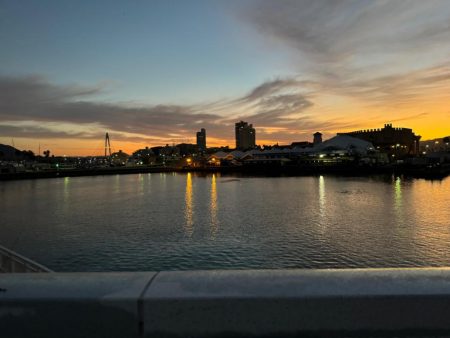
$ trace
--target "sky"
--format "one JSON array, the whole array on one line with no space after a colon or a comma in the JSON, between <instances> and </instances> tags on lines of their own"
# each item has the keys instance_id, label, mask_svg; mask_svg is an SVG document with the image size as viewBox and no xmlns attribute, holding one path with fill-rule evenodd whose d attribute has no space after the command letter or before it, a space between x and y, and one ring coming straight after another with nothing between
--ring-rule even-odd
<instances>
[{"instance_id":1,"label":"sky","mask_svg":"<svg viewBox=\"0 0 450 338\"><path fill-rule=\"evenodd\" d=\"M55 155L99 155L103 152L105 132L109 133L113 150L129 152L148 146L195 142L195 132L206 128L208 146L228 145L234 148L234 123L244 120L254 124L258 144L289 144L296 141L311 141L313 132L321 131L327 139L339 132L383 127L385 123L410 128L424 140L450 135L450 0L222 0L135 0L131 1L97 0L38 0L32 1L0 0L0 142L36 152L48 149Z\"/></svg>"}]
</instances>

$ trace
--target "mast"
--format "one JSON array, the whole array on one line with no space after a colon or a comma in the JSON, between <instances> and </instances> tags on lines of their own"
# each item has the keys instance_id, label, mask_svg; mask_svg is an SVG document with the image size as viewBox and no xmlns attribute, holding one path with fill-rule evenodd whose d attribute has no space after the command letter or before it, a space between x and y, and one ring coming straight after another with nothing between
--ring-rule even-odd
<instances>
[{"instance_id":1,"label":"mast","mask_svg":"<svg viewBox=\"0 0 450 338\"><path fill-rule=\"evenodd\" d=\"M105 139L105 157L109 156L110 158L111 156L111 149L110 140L108 132L106 132ZM110 155L107 155L108 154Z\"/></svg>"}]
</instances>

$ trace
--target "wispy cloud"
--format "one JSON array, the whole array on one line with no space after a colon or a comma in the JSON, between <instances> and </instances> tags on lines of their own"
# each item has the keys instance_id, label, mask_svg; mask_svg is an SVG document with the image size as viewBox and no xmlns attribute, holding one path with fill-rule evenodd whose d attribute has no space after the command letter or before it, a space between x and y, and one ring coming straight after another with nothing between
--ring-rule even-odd
<instances>
[{"instance_id":1,"label":"wispy cloud","mask_svg":"<svg viewBox=\"0 0 450 338\"><path fill-rule=\"evenodd\" d=\"M257 33L274 42L272 48L288 47L291 55L291 59L298 72L310 82L305 85L322 93L331 93L359 98L373 104L390 106L426 95L434 88L449 89L450 25L450 6L447 0L432 0L428 1L408 0L391 1L377 0L288 0L282 1L270 0L252 1L240 14L243 21L248 22L257 28Z\"/></svg>"},{"instance_id":2,"label":"wispy cloud","mask_svg":"<svg viewBox=\"0 0 450 338\"><path fill-rule=\"evenodd\" d=\"M321 64L340 63L344 61L353 61L352 57L363 55L372 56L376 54L387 56L393 52L397 54L410 51L425 53L424 47L433 48L436 43L447 42L450 31L450 6L446 0L431 0L427 1L409 0L390 1L380 0L376 1L370 0L287 0L283 1L271 0L254 1L244 13L245 18L256 25L260 31L289 44L306 56Z\"/></svg>"},{"instance_id":3,"label":"wispy cloud","mask_svg":"<svg viewBox=\"0 0 450 338\"><path fill-rule=\"evenodd\" d=\"M303 94L299 82L294 79L277 79L266 82L239 98L214 102L189 105L171 105L135 106L119 103L103 103L95 100L95 94L102 94L102 88L73 85L63 86L50 83L42 77L0 77L0 124L3 136L62 138L98 138L103 130L115 131L119 138L144 142L159 140L186 141L187 138L192 138L196 130L202 127L207 129L210 135L219 139L231 139L233 130L231 126L239 119L249 118L255 125L291 128L297 128L308 117L302 112L313 105L307 95ZM212 110L216 113L205 113Z\"/></svg>"}]
</instances>

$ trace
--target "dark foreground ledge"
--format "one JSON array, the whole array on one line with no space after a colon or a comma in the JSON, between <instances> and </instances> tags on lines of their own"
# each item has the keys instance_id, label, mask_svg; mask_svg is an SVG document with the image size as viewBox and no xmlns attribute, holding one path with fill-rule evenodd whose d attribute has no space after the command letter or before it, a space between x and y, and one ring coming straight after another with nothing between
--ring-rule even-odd
<instances>
[{"instance_id":1,"label":"dark foreground ledge","mask_svg":"<svg viewBox=\"0 0 450 338\"><path fill-rule=\"evenodd\" d=\"M28 273L0 275L0 337L233 337L356 336L361 337L450 336L450 269L441 269L372 269L338 270L275 270L205 271L103 273Z\"/></svg>"}]
</instances>

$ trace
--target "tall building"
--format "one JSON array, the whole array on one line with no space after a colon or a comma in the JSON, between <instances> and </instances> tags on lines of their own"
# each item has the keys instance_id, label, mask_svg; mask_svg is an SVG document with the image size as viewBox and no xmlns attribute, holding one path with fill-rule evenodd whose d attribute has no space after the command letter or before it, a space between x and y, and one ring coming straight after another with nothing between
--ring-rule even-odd
<instances>
[{"instance_id":1,"label":"tall building","mask_svg":"<svg viewBox=\"0 0 450 338\"><path fill-rule=\"evenodd\" d=\"M196 134L197 144L199 151L206 151L206 130L203 128Z\"/></svg>"},{"instance_id":2,"label":"tall building","mask_svg":"<svg viewBox=\"0 0 450 338\"><path fill-rule=\"evenodd\" d=\"M322 134L319 132L317 132L313 134L313 144L316 145L322 143Z\"/></svg>"},{"instance_id":3,"label":"tall building","mask_svg":"<svg viewBox=\"0 0 450 338\"><path fill-rule=\"evenodd\" d=\"M236 149L243 150L255 148L255 130L253 127L253 125L243 121L241 121L237 123L236 122L235 127L235 128Z\"/></svg>"},{"instance_id":4,"label":"tall building","mask_svg":"<svg viewBox=\"0 0 450 338\"><path fill-rule=\"evenodd\" d=\"M392 127L392 124L385 124L383 129L373 129L363 130L346 133L338 133L338 135L347 135L365 140L372 143L376 148L389 154L398 155L415 155L419 154L419 143L421 136L414 134L411 128L396 128Z\"/></svg>"}]
</instances>

